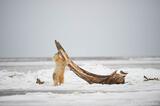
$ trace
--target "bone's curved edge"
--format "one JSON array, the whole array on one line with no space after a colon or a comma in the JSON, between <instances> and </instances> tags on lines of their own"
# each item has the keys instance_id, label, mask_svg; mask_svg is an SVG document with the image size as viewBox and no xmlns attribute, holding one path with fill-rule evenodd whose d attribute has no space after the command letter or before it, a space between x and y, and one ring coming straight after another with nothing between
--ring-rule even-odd
<instances>
[{"instance_id":1,"label":"bone's curved edge","mask_svg":"<svg viewBox=\"0 0 160 106\"><path fill-rule=\"evenodd\" d=\"M61 48L64 52L65 52L65 51L61 45L56 39L55 42L58 52Z\"/></svg>"},{"instance_id":2,"label":"bone's curved edge","mask_svg":"<svg viewBox=\"0 0 160 106\"><path fill-rule=\"evenodd\" d=\"M83 69L73 62L69 57L59 42L55 40L55 43L58 51L67 62L68 65L71 70L77 75L86 81L91 84L92 83L97 83L106 84L115 84L115 82L113 83L113 82L111 83L111 82L108 78L117 73L116 72L116 71L114 72L110 75L103 75L105 76L101 75L97 75L89 72Z\"/></svg>"},{"instance_id":3,"label":"bone's curved edge","mask_svg":"<svg viewBox=\"0 0 160 106\"><path fill-rule=\"evenodd\" d=\"M64 59L69 59L69 56L68 55L60 43L56 40L55 39L55 43L58 51L62 56Z\"/></svg>"}]
</instances>

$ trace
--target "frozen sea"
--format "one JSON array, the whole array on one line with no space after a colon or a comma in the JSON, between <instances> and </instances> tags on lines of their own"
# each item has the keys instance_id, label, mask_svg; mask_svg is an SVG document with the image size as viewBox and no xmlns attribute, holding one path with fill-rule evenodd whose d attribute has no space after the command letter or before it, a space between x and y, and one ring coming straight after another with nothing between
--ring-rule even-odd
<instances>
[{"instance_id":1,"label":"frozen sea","mask_svg":"<svg viewBox=\"0 0 160 106\"><path fill-rule=\"evenodd\" d=\"M122 70L129 73L126 78L126 83L117 85L115 84L111 85L93 84L89 84L75 75L75 74L66 67L65 76L65 81L63 85L59 86L53 86L52 75L55 65L50 58L1 58L0 61L0 106L160 106L160 81L144 81L143 75L151 78L155 77L160 79L160 57L123 58L107 58L101 57L103 58L75 58L74 61L81 67L85 69L90 72L98 74L109 74L116 70ZM41 85L36 85L36 77L46 82Z\"/></svg>"}]
</instances>

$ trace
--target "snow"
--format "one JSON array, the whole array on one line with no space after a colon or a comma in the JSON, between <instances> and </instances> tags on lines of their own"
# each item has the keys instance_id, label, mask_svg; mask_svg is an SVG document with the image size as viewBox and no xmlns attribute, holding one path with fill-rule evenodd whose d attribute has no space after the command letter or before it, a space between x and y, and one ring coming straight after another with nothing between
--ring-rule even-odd
<instances>
[{"instance_id":1,"label":"snow","mask_svg":"<svg viewBox=\"0 0 160 106\"><path fill-rule=\"evenodd\" d=\"M52 78L52 74L54 69L54 64L50 62L26 62L28 63L22 62L6 62L0 63L4 68L0 68L0 106L20 106L45 105L49 106L53 105L62 106L66 105L71 106L82 106L82 105L86 106L90 105L95 106L117 106L121 105L132 106L160 106L160 81L144 81L143 75L153 78L154 77L160 78L160 69L155 66L154 68L154 64L160 65L160 61L156 60L157 61L153 61L146 60L143 62L142 60L138 61L134 61L128 60L130 61L121 62L124 60L112 61L97 61L91 60L93 61L76 61L81 67L93 73L100 74L109 74L116 70L122 70L128 73L125 84L123 84L115 85L117 84L109 85L93 84L91 85L86 82L78 77L71 71L67 67L65 74L65 83L60 86L53 86ZM46 82L42 85L38 85L34 82L36 82L36 78L40 78L41 80ZM34 66L37 68L28 68L24 70L24 68ZM40 67L46 64L47 68ZM113 67L109 67L112 63ZM14 66L14 70L12 70L12 66ZM131 63L134 67L130 66ZM139 64L142 65L140 68ZM116 67L118 64L118 68Z\"/></svg>"}]
</instances>

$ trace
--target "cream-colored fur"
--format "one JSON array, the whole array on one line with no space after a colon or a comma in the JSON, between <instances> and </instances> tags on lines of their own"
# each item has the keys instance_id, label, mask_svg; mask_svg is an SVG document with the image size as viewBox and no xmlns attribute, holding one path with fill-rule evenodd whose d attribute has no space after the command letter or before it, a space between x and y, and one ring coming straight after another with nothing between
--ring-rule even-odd
<instances>
[{"instance_id":1,"label":"cream-colored fur","mask_svg":"<svg viewBox=\"0 0 160 106\"><path fill-rule=\"evenodd\" d=\"M64 73L66 65L66 63L62 56L58 53L56 53L53 57L53 61L55 61L56 65L54 70L53 77L54 85L56 86L60 85L64 83Z\"/></svg>"}]
</instances>

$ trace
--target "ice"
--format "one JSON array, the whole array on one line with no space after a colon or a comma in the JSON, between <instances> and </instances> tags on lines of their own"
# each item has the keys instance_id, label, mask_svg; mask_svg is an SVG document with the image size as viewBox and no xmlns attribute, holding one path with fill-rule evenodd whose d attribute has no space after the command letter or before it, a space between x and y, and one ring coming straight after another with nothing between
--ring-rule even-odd
<instances>
[{"instance_id":1,"label":"ice","mask_svg":"<svg viewBox=\"0 0 160 106\"><path fill-rule=\"evenodd\" d=\"M109 74L116 70L122 70L128 73L126 77L126 83L117 85L116 84L110 85L104 84L106 85L98 84L89 84L85 81L80 78L67 68L65 72L65 83L60 86L53 86L52 76L54 68L54 64L51 62L26 62L28 63L22 62L14 62L8 63L10 62L4 62L0 64L2 66L0 72L0 106L20 106L45 105L50 106L57 105L62 106L66 105L71 106L82 106L82 105L86 106L90 105L97 106L117 106L121 105L132 106L160 106L160 81L144 81L143 76L160 78L160 68L157 68L160 62L157 60L153 62L153 58L151 61L148 59L143 62L142 60L138 61L131 61L132 59L127 62L122 60L114 61L99 61L95 60L89 61L74 61L77 63L83 68L90 72L98 74ZM36 77L43 81L45 81L45 83L41 85L36 85Z\"/></svg>"},{"instance_id":2,"label":"ice","mask_svg":"<svg viewBox=\"0 0 160 106\"><path fill-rule=\"evenodd\" d=\"M6 96L0 97L0 105L3 106L39 106L37 105L44 106L85 106L89 106L87 105L96 106L121 106L119 105L126 106L159 106L160 102L159 103L160 92L153 91L151 92L135 92L117 93L93 93L87 94L89 93L81 94L76 93L70 94L61 94L43 93L29 93L24 95L20 95Z\"/></svg>"}]
</instances>

